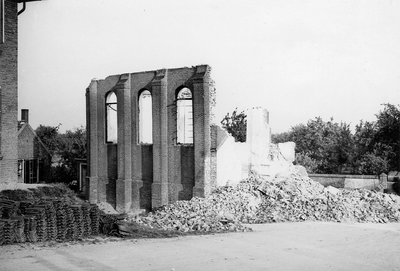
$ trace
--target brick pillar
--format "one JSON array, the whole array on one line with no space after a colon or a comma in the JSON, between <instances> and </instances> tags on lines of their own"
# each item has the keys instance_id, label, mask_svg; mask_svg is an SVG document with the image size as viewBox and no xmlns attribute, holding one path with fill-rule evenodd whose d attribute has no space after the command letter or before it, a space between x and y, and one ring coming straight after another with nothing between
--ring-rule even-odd
<instances>
[{"instance_id":1,"label":"brick pillar","mask_svg":"<svg viewBox=\"0 0 400 271\"><path fill-rule=\"evenodd\" d=\"M168 130L167 105L167 70L158 70L156 76L152 83L153 111L153 173L152 196L152 208L159 207L168 204L168 139L167 134Z\"/></svg>"},{"instance_id":2,"label":"brick pillar","mask_svg":"<svg viewBox=\"0 0 400 271\"><path fill-rule=\"evenodd\" d=\"M138 129L137 121L139 117L138 115L138 98L136 89L132 88L131 95L132 95L131 99L132 105L131 103L132 129L132 174L132 211L136 212L140 212L142 208L141 207L141 194L140 190L143 186L142 161L142 146L138 144ZM148 196L148 200L150 201L150 196Z\"/></svg>"},{"instance_id":3,"label":"brick pillar","mask_svg":"<svg viewBox=\"0 0 400 271\"><path fill-rule=\"evenodd\" d=\"M132 112L131 99L130 74L122 74L116 86L117 99L118 129L118 133L117 148L118 152L117 157L118 178L116 182L116 210L119 212L126 212L132 209Z\"/></svg>"},{"instance_id":4,"label":"brick pillar","mask_svg":"<svg viewBox=\"0 0 400 271\"><path fill-rule=\"evenodd\" d=\"M97 100L98 92L98 82L93 79L86 91L86 102L87 142L88 153L87 162L88 164L86 193L90 203L95 203L99 201L98 194L98 129L98 104Z\"/></svg>"},{"instance_id":5,"label":"brick pillar","mask_svg":"<svg viewBox=\"0 0 400 271\"><path fill-rule=\"evenodd\" d=\"M193 79L193 102L194 148L195 172L195 185L193 189L193 196L203 197L208 195L211 190L210 178L211 168L210 162L211 152L210 118L210 92L209 71L210 67L206 65L196 66L197 69L195 77Z\"/></svg>"}]
</instances>

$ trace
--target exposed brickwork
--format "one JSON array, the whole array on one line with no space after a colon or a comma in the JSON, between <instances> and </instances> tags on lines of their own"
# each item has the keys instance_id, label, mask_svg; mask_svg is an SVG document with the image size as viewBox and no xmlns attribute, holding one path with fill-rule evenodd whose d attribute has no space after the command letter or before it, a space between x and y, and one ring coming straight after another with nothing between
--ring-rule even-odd
<instances>
[{"instance_id":1,"label":"exposed brickwork","mask_svg":"<svg viewBox=\"0 0 400 271\"><path fill-rule=\"evenodd\" d=\"M17 59L18 41L17 8L17 4L9 1L5 1L5 42L0 45L0 125L0 155L2 158L0 161L0 182L17 182L17 121L18 111L17 80Z\"/></svg>"},{"instance_id":2,"label":"exposed brickwork","mask_svg":"<svg viewBox=\"0 0 400 271\"><path fill-rule=\"evenodd\" d=\"M18 133L18 160L25 159L47 159L50 157L50 153L42 142L37 136L35 132L29 124L24 124L20 129Z\"/></svg>"},{"instance_id":3,"label":"exposed brickwork","mask_svg":"<svg viewBox=\"0 0 400 271\"><path fill-rule=\"evenodd\" d=\"M25 124L20 127L18 134L18 160L40 160L39 178L38 182L46 182L50 178L50 174L51 158L50 154L46 148L37 136L32 128L29 124ZM20 176L19 181L23 182L23 176Z\"/></svg>"},{"instance_id":4,"label":"exposed brickwork","mask_svg":"<svg viewBox=\"0 0 400 271\"><path fill-rule=\"evenodd\" d=\"M211 189L211 180L216 174L212 174L211 165L211 147L210 124L212 116L210 112L215 104L215 91L209 91L213 86L210 79L210 66L202 65L190 68L168 69L110 76L103 80L93 80L87 90L87 126L89 147L88 160L89 198L91 202L102 201L107 201L116 207L118 211L149 209L179 200L185 200L197 195L202 196L207 195ZM194 144L176 144L177 115L176 100L177 91L183 86L192 90L193 106ZM152 101L153 145L138 144L138 102L139 94L144 88L152 93ZM105 96L112 90L117 96L118 134L118 144L109 144L105 142L106 124Z\"/></svg>"}]
</instances>

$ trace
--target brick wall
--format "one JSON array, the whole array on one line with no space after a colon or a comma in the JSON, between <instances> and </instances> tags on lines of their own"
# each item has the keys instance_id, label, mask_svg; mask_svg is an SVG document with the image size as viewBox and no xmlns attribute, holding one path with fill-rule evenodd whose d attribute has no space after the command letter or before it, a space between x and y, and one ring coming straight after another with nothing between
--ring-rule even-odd
<instances>
[{"instance_id":1,"label":"brick wall","mask_svg":"<svg viewBox=\"0 0 400 271\"><path fill-rule=\"evenodd\" d=\"M350 175L330 174L309 174L309 178L321 184L326 187L331 186L337 188L345 188L346 179L357 179L361 181L359 182L367 182L371 180L375 180L379 183L379 177L374 175Z\"/></svg>"},{"instance_id":2,"label":"brick wall","mask_svg":"<svg viewBox=\"0 0 400 271\"><path fill-rule=\"evenodd\" d=\"M5 1L5 32L4 34L5 38L4 43L0 44L0 124L0 156L2 157L0 161L0 182L17 182L17 125L18 107L17 102L18 98L17 93L17 51L18 47L17 18L17 4L9 1Z\"/></svg>"},{"instance_id":3,"label":"brick wall","mask_svg":"<svg viewBox=\"0 0 400 271\"><path fill-rule=\"evenodd\" d=\"M49 158L50 154L46 148L37 136L32 127L28 124L24 124L18 132L18 160L22 160L37 159L46 160Z\"/></svg>"},{"instance_id":4,"label":"brick wall","mask_svg":"<svg viewBox=\"0 0 400 271\"><path fill-rule=\"evenodd\" d=\"M110 76L103 80L93 80L87 90L87 104L88 160L89 198L91 202L106 201L115 206L118 211L123 211L154 208L178 200L187 200L194 196L203 196L208 194L211 189L211 178L216 176L212 175L211 154L210 122L212 117L210 112L215 102L215 92L210 93L211 84L210 79L210 68L207 64L194 67L152 71ZM193 101L194 144L176 144L177 115L176 100L177 91L182 87L187 87L192 91ZM152 93L153 127L153 145L138 144L138 101L139 95L144 88ZM118 143L113 145L105 142L105 121L106 117L105 104L105 97L111 90L117 95L118 133ZM116 158L108 160L112 153Z\"/></svg>"},{"instance_id":5,"label":"brick wall","mask_svg":"<svg viewBox=\"0 0 400 271\"><path fill-rule=\"evenodd\" d=\"M21 160L27 160L37 158L36 156L35 158L35 143L34 145L35 135L25 126L23 126L20 130L18 136L18 159Z\"/></svg>"}]
</instances>

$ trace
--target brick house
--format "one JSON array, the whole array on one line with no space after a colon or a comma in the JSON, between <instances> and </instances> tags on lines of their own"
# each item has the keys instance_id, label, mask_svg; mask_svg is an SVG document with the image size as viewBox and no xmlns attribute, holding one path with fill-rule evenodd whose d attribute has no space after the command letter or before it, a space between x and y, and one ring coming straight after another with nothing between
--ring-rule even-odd
<instances>
[{"instance_id":1,"label":"brick house","mask_svg":"<svg viewBox=\"0 0 400 271\"><path fill-rule=\"evenodd\" d=\"M40 139L37 136L35 132L29 124L28 119L28 109L22 109L21 120L18 124L18 182L25 183L35 183L44 182L50 179L51 155Z\"/></svg>"},{"instance_id":2,"label":"brick house","mask_svg":"<svg viewBox=\"0 0 400 271\"><path fill-rule=\"evenodd\" d=\"M36 1L38 0L0 0L0 182L17 182L18 178L17 172L18 150L18 133L16 124L18 120L18 89L17 84L18 76L17 72L18 42L18 21L17 16L22 13L25 9L26 2ZM23 8L18 13L18 3L23 3Z\"/></svg>"},{"instance_id":3,"label":"brick house","mask_svg":"<svg viewBox=\"0 0 400 271\"><path fill-rule=\"evenodd\" d=\"M92 80L86 92L87 110L88 161L87 184L88 199L92 202L108 202L119 211L150 209L179 200L187 200L195 196L204 196L209 194L216 181L215 167L211 166L215 156L212 152L211 127L212 111L215 101L215 95L208 64L187 68L167 69L109 76L103 80Z\"/></svg>"}]
</instances>

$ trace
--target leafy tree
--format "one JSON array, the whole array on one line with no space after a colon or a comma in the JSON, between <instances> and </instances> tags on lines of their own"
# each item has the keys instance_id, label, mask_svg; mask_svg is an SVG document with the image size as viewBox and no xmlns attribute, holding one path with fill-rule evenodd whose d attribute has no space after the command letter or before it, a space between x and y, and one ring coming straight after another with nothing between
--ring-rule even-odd
<instances>
[{"instance_id":1,"label":"leafy tree","mask_svg":"<svg viewBox=\"0 0 400 271\"><path fill-rule=\"evenodd\" d=\"M276 143L288 141L294 141L296 144L296 162L305 165L309 172L324 173L341 173L344 168L350 168L353 173L364 174L378 174L390 171L400 170L400 107L389 104L384 104L384 109L376 114L377 120L370 122L361 120L359 124L355 126L355 132L353 135L347 123L335 123L332 118L329 122L325 122L319 117L314 120L309 120L307 125L301 124L292 127L289 132L273 135L272 140Z\"/></svg>"},{"instance_id":2,"label":"leafy tree","mask_svg":"<svg viewBox=\"0 0 400 271\"><path fill-rule=\"evenodd\" d=\"M271 137L271 142L276 143L281 143L291 141L291 133L289 132L282 132L284 133L272 134Z\"/></svg>"},{"instance_id":3,"label":"leafy tree","mask_svg":"<svg viewBox=\"0 0 400 271\"><path fill-rule=\"evenodd\" d=\"M290 131L286 133L276 135L272 138L274 143L278 143L288 141L292 141L296 143L297 163L306 163L306 168L312 172L319 173L339 173L342 169L342 167L350 163L352 158L353 144L353 138L349 126L345 123L337 123L333 121L333 118L326 122L319 117L314 120L309 120L307 125L302 124L292 127Z\"/></svg>"},{"instance_id":4,"label":"leafy tree","mask_svg":"<svg viewBox=\"0 0 400 271\"><path fill-rule=\"evenodd\" d=\"M49 126L39 125L35 131L36 135L38 136L49 151L51 155L54 155L58 150L59 142L59 128L61 124L57 125L59 126Z\"/></svg>"},{"instance_id":5,"label":"leafy tree","mask_svg":"<svg viewBox=\"0 0 400 271\"><path fill-rule=\"evenodd\" d=\"M380 148L379 149L383 155L386 155L388 162L388 170L400 170L400 105L395 106L391 104L383 104L384 108L383 111L381 111L376 115L377 119L376 123L377 127L377 131L374 138L375 144L379 143L380 144L375 146Z\"/></svg>"},{"instance_id":6,"label":"leafy tree","mask_svg":"<svg viewBox=\"0 0 400 271\"><path fill-rule=\"evenodd\" d=\"M65 134L60 134L58 130L60 125L56 127L40 125L36 130L37 135L48 149L52 155L59 155L61 159L57 165L53 165L52 170L52 176L50 182L60 182L70 184L72 181L77 179L77 168L76 170L77 163L76 159L84 159L87 157L86 140L86 130L82 127L76 128L72 131L68 130Z\"/></svg>"},{"instance_id":7,"label":"leafy tree","mask_svg":"<svg viewBox=\"0 0 400 271\"><path fill-rule=\"evenodd\" d=\"M372 153L367 153L363 155L356 161L357 174L370 174L379 175L383 172L388 172L388 161L384 158L376 155Z\"/></svg>"},{"instance_id":8,"label":"leafy tree","mask_svg":"<svg viewBox=\"0 0 400 271\"><path fill-rule=\"evenodd\" d=\"M373 122L365 122L361 121L356 127L354 137L356 149L356 153L354 161L354 165L358 173L363 174L377 174L394 170L400 170L400 142L400 109L394 105L388 104L384 104L384 109L377 114L376 113L377 121Z\"/></svg>"},{"instance_id":9,"label":"leafy tree","mask_svg":"<svg viewBox=\"0 0 400 271\"><path fill-rule=\"evenodd\" d=\"M309 153L296 153L295 155L295 159L294 164L299 165L301 165L305 167L308 173L316 173L320 164L319 162L312 158L311 158Z\"/></svg>"},{"instance_id":10,"label":"leafy tree","mask_svg":"<svg viewBox=\"0 0 400 271\"><path fill-rule=\"evenodd\" d=\"M361 120L359 124L355 126L355 133L353 137L356 148L355 150L358 157L359 157L365 154L374 150L374 146L375 142L374 141L376 137L377 127L375 122L369 122L367 121L365 122Z\"/></svg>"},{"instance_id":11,"label":"leafy tree","mask_svg":"<svg viewBox=\"0 0 400 271\"><path fill-rule=\"evenodd\" d=\"M235 139L235 141L240 142L246 142L247 115L243 111L239 113L237 113L237 107L230 116L228 112L221 122L223 128L225 128Z\"/></svg>"},{"instance_id":12,"label":"leafy tree","mask_svg":"<svg viewBox=\"0 0 400 271\"><path fill-rule=\"evenodd\" d=\"M68 177L69 182L77 179L77 159L86 159L87 155L86 142L86 129L82 127L76 128L72 131L68 130L65 134L61 134L60 136L59 153L62 159L61 162L64 165L65 169L64 171Z\"/></svg>"}]
</instances>

